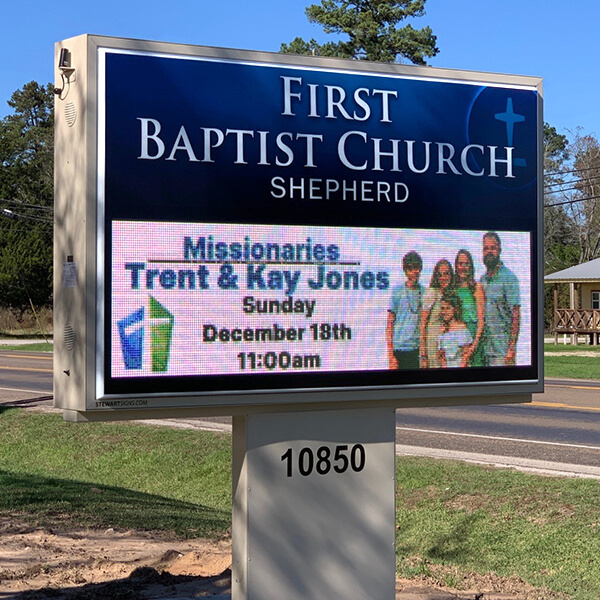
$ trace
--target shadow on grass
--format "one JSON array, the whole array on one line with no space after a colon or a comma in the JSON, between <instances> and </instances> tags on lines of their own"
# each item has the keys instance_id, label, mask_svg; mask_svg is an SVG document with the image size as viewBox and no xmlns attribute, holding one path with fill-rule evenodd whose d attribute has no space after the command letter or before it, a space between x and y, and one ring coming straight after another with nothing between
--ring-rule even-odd
<instances>
[{"instance_id":1,"label":"shadow on grass","mask_svg":"<svg viewBox=\"0 0 600 600\"><path fill-rule=\"evenodd\" d=\"M426 554L427 558L462 564L473 558L474 551L472 545L470 534L479 518L476 514L468 514L461 518L449 534L439 535L429 548Z\"/></svg>"},{"instance_id":2,"label":"shadow on grass","mask_svg":"<svg viewBox=\"0 0 600 600\"><path fill-rule=\"evenodd\" d=\"M230 512L195 504L120 488L75 481L14 473L0 470L0 513L17 513L32 524L45 527L60 527L119 528L173 532L182 537L219 536L227 531L231 523Z\"/></svg>"},{"instance_id":3,"label":"shadow on grass","mask_svg":"<svg viewBox=\"0 0 600 600\"><path fill-rule=\"evenodd\" d=\"M410 541L414 533L407 535L407 541L403 540L402 533L397 538L397 545L396 549L398 556L405 557L422 556L422 558L450 564L465 564L474 560L480 552L473 544L472 533L478 522L483 517L475 513L462 515L451 529L444 533L440 532L427 536L425 540L421 537Z\"/></svg>"}]
</instances>

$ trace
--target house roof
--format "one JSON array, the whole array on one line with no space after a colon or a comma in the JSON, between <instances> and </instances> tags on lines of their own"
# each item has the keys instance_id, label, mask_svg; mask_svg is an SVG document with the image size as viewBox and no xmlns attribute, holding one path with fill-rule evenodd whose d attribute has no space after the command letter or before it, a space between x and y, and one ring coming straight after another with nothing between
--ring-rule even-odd
<instances>
[{"instance_id":1,"label":"house roof","mask_svg":"<svg viewBox=\"0 0 600 600\"><path fill-rule=\"evenodd\" d=\"M564 270L549 274L544 277L545 282L575 282L596 281L600 281L600 258L594 260L568 268Z\"/></svg>"}]
</instances>

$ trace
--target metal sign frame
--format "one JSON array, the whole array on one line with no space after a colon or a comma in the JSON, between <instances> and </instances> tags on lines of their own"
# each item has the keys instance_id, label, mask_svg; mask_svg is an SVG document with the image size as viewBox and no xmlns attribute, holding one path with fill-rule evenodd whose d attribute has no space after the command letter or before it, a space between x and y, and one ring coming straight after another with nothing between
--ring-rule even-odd
<instances>
[{"instance_id":1,"label":"metal sign frame","mask_svg":"<svg viewBox=\"0 0 600 600\"><path fill-rule=\"evenodd\" d=\"M542 339L542 180L542 86L540 78L276 54L84 35L56 44L56 78L59 91L56 104L55 249L55 401L68 418L96 420L182 414L244 414L251 410L298 410L298 406L325 409L343 405L394 406L522 401L543 390ZM356 371L292 378L286 374L243 379L222 374L215 384L203 385L209 378L176 377L163 385L159 377L144 377L123 385L108 369L111 324L106 303L108 286L112 283L105 227L113 217L105 214L105 187L112 184L104 169L113 147L104 143L107 135L107 87L106 56L141 57L186 63L197 61L244 74L244 69L285 70L283 115L297 113L302 92L305 100L317 99L317 83L299 88L302 77L312 74L337 80L407 81L439 86L435 89L469 86L478 93L507 89L529 93L534 99L535 139L527 140L537 155L532 185L536 207L530 206L528 231L530 242L530 317L529 328L531 360L526 368L486 369L476 376L455 370L423 380L422 373L405 373L404 382L381 369L363 377ZM378 122L389 123L391 90L356 88L353 98L353 112L344 104L340 85L321 85L328 98L328 117L348 115L353 127L339 130L347 141L361 142L371 131L359 127L368 114L373 116L376 106L367 102L377 98ZM483 152L491 153L492 171L503 161L492 147L473 143L463 149L459 165L471 179L480 174L476 159ZM146 126L147 153L159 138L153 123L138 116L137 128ZM308 150L319 143L318 133L304 137L306 153L303 168L315 166L316 157ZM438 157L452 178L454 168L447 152L449 143L440 140L437 146ZM180 131L171 153L193 153L189 139ZM337 150L349 169L360 179L361 163ZM362 222L365 213L354 207L343 227ZM243 162L244 133L236 133L238 162ZM472 229L486 231L483 207ZM128 211L130 222L144 220L145 212ZM156 82L156 93L168 98L170 93ZM309 118L317 115L316 103L307 108ZM298 227L319 225L299 218ZM250 223L242 217L229 223ZM220 133L206 133L218 141ZM511 103L505 114L514 116ZM262 165L270 160L261 155ZM167 221L179 222L177 215ZM435 221L432 229L441 229Z\"/></svg>"}]
</instances>

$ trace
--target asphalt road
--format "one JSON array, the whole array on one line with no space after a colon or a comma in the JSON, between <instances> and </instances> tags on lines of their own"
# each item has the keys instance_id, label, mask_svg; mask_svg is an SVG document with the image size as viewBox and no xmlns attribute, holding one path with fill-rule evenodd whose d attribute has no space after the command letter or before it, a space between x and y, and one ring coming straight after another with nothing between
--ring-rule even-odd
<instances>
[{"instance_id":1,"label":"asphalt road","mask_svg":"<svg viewBox=\"0 0 600 600\"><path fill-rule=\"evenodd\" d=\"M546 380L546 393L535 395L532 404L410 409L398 409L396 419L397 423L396 438L399 453L452 458L542 472L596 477L600 479L600 381L564 380ZM12 402L22 405L41 404L51 406L50 396L52 392L52 355L48 353L35 353L0 350L0 403ZM189 427L204 426L201 419L181 419L177 425ZM210 422L217 427L228 427L229 419L215 419Z\"/></svg>"},{"instance_id":2,"label":"asphalt road","mask_svg":"<svg viewBox=\"0 0 600 600\"><path fill-rule=\"evenodd\" d=\"M33 352L5 351L0 350L0 399L3 392L19 390L23 390L34 393L51 394L53 389L52 380L53 358L51 353Z\"/></svg>"},{"instance_id":3,"label":"asphalt road","mask_svg":"<svg viewBox=\"0 0 600 600\"><path fill-rule=\"evenodd\" d=\"M403 453L460 459L504 466L527 467L532 471L547 472L559 471L568 474L585 474L600 477L600 401L598 410L546 400L541 403L535 400L533 405L508 405L397 410L396 439ZM600 396L600 389L595 392Z\"/></svg>"}]
</instances>

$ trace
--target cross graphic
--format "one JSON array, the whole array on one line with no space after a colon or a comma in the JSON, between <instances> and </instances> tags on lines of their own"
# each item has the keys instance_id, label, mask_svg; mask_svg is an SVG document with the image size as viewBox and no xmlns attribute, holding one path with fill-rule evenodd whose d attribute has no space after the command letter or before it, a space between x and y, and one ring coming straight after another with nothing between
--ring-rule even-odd
<instances>
[{"instance_id":1,"label":"cross graphic","mask_svg":"<svg viewBox=\"0 0 600 600\"><path fill-rule=\"evenodd\" d=\"M525 117L524 116L514 112L512 98L507 98L507 104L506 111L502 113L495 113L495 119L506 123L508 147L513 147L514 131L515 124L525 121ZM527 161L523 158L516 158L513 165L525 167Z\"/></svg>"}]
</instances>

